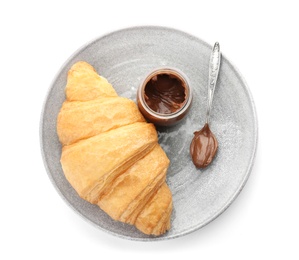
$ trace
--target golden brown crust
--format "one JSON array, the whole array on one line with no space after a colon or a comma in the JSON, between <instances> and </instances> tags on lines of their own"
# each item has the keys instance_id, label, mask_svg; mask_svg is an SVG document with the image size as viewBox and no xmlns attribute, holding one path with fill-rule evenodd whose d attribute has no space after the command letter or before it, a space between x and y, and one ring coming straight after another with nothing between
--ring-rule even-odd
<instances>
[{"instance_id":1,"label":"golden brown crust","mask_svg":"<svg viewBox=\"0 0 299 260\"><path fill-rule=\"evenodd\" d=\"M129 223L127 220L133 212L136 212L137 207L145 201L152 196L165 180L165 168L170 163L160 145L156 145L148 154L139 160L115 180L112 185L105 190L98 203L101 208L106 211L110 211L110 216L116 220L120 220ZM148 169L148 165L151 165L151 170Z\"/></svg>"},{"instance_id":2,"label":"golden brown crust","mask_svg":"<svg viewBox=\"0 0 299 260\"><path fill-rule=\"evenodd\" d=\"M109 130L137 122L145 122L145 121L134 102L126 98L120 97L110 97L108 98L101 98L84 102L80 101L64 102L57 120L57 131L60 138L60 142L64 145L68 145L78 141L79 140L88 138Z\"/></svg>"},{"instance_id":3,"label":"golden brown crust","mask_svg":"<svg viewBox=\"0 0 299 260\"><path fill-rule=\"evenodd\" d=\"M170 227L170 219L172 208L172 197L169 189L165 182L167 169L170 161L158 143L157 133L154 125L146 123L134 102L126 98L118 97L115 91L105 78L98 75L92 66L85 62L78 62L73 65L68 74L66 90L66 100L63 104L57 119L57 132L62 145L61 163L66 178L82 198L101 207L104 211L114 219L134 225L145 234L159 235L165 233Z\"/></svg>"},{"instance_id":4,"label":"golden brown crust","mask_svg":"<svg viewBox=\"0 0 299 260\"><path fill-rule=\"evenodd\" d=\"M61 163L66 177L81 197L95 204L102 189L108 185L116 177L121 174L153 148L157 141L157 136L156 131L153 125L144 122L142 123L136 123L111 130L87 139L85 139L71 145L64 146L62 150Z\"/></svg>"},{"instance_id":5,"label":"golden brown crust","mask_svg":"<svg viewBox=\"0 0 299 260\"><path fill-rule=\"evenodd\" d=\"M117 96L117 94L109 82L103 77L99 76L93 67L89 64L83 61L79 61L72 66L68 73L67 83L66 88L66 96L68 101L84 101L96 99L102 97L110 97Z\"/></svg>"},{"instance_id":6,"label":"golden brown crust","mask_svg":"<svg viewBox=\"0 0 299 260\"><path fill-rule=\"evenodd\" d=\"M135 223L136 227L144 233L147 234L159 235L165 230L169 229L170 225L170 215L172 208L172 196L170 190L165 182L161 187L146 205L145 207L139 215Z\"/></svg>"}]
</instances>

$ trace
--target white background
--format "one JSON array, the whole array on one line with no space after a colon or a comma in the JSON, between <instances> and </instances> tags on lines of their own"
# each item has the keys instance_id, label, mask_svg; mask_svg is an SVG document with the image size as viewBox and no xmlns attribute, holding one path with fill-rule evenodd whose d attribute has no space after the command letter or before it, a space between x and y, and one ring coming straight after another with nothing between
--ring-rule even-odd
<instances>
[{"instance_id":1,"label":"white background","mask_svg":"<svg viewBox=\"0 0 299 260\"><path fill-rule=\"evenodd\" d=\"M102 259L113 256L122 259L157 259L177 257L181 258L220 259L299 259L299 200L298 139L299 85L298 70L299 26L298 1L196 1L162 1L113 1L26 1L0 1L0 68L1 158L0 219L1 259ZM76 50L86 43L108 32L135 25L158 25L176 28L192 34L212 44L216 41L220 42L223 54L238 68L248 84L256 104L259 126L259 141L257 154L252 173L244 189L234 203L217 219L205 227L189 235L169 241L151 242L138 242L121 239L105 233L83 220L61 199L48 177L41 158L39 138L39 121L44 100L51 82L62 65Z\"/></svg>"}]
</instances>

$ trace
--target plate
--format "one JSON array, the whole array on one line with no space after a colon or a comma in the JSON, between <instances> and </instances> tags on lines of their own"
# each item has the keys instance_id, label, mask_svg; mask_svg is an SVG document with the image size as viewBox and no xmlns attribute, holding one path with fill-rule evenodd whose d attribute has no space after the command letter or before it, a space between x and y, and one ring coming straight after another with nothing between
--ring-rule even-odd
<instances>
[{"instance_id":1,"label":"plate","mask_svg":"<svg viewBox=\"0 0 299 260\"><path fill-rule=\"evenodd\" d=\"M42 153L46 169L50 178L60 194L71 207L84 218L99 228L109 233L123 238L148 241L175 238L197 230L212 221L224 211L233 202L244 186L250 174L255 156L257 144L257 119L253 99L247 86L237 69L222 55L220 72L214 96L210 125L219 142L219 149L215 158L210 166L202 170L196 169L192 163L189 153L189 148L194 132L204 125L207 99L208 65L212 46L194 36L178 30L162 27L134 27L113 32L96 39L79 49L63 66L52 83L46 98L41 116L40 135ZM155 68L164 66L177 68L186 74L193 89L193 101L191 109L185 119L177 125L172 127L157 128L158 132L159 142L169 157L171 162L167 176L167 182L173 194L173 211L171 219L171 229L164 235L157 237L148 236L141 233L133 226L114 221L98 207L81 199L65 178L60 164L61 148L56 131L56 119L65 97L64 91L67 73L71 66L79 60L87 61L103 76L112 84L120 96L128 97L136 101L137 88L146 75Z\"/></svg>"}]
</instances>

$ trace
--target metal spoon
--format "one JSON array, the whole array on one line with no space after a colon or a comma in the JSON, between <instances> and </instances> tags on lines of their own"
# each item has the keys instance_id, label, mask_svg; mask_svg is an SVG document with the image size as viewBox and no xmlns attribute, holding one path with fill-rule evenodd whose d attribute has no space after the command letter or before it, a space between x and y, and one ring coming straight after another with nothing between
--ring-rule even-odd
<instances>
[{"instance_id":1,"label":"metal spoon","mask_svg":"<svg viewBox=\"0 0 299 260\"><path fill-rule=\"evenodd\" d=\"M212 161L217 152L218 144L217 139L211 131L209 125L210 115L212 106L212 102L215 88L219 72L220 66L221 55L220 50L220 46L218 42L216 42L213 47L210 59L209 70L208 93L208 100L206 116L206 121L204 127L199 131L194 132L194 137L191 143L190 148L190 153L192 157L192 161L197 168L203 168L209 165Z\"/></svg>"}]
</instances>

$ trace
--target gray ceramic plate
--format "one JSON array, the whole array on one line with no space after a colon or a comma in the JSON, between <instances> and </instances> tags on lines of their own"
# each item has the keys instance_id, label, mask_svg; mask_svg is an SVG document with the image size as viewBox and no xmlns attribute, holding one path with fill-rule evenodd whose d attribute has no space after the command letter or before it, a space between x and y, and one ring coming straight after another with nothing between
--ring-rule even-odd
<instances>
[{"instance_id":1,"label":"gray ceramic plate","mask_svg":"<svg viewBox=\"0 0 299 260\"><path fill-rule=\"evenodd\" d=\"M217 217L232 203L244 186L250 173L255 155L257 143L257 123L254 105L250 92L244 80L234 66L223 56L217 86L215 91L211 119L211 128L219 140L219 149L216 157L211 165L203 170L198 170L193 166L189 154L189 147L194 131L200 129L204 125L207 95L208 65L212 46L193 36L177 30L160 27L136 27L110 33L91 42L75 53L64 65L54 80L46 98L41 119L41 144L44 161L48 174L61 195L75 211L101 229L119 237L137 240L169 239L187 234L202 227ZM81 199L65 179L60 163L61 147L56 132L56 117L65 98L64 92L67 72L72 65L78 60L83 60L93 65L98 72L110 81L120 96L124 96L136 100L136 93L138 86L146 74L157 67L165 66L177 68L186 74L193 88L193 103L189 114L179 125L168 128L159 129L159 141L170 159L171 163L167 177L167 182L172 192L174 208L171 221L172 226L169 232L157 238L144 235L132 226L114 221L99 208Z\"/></svg>"}]
</instances>

